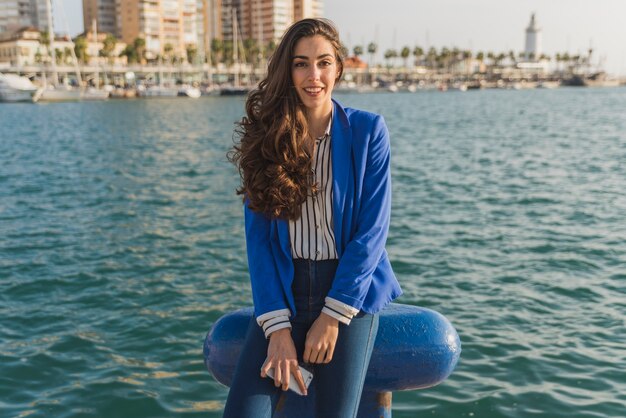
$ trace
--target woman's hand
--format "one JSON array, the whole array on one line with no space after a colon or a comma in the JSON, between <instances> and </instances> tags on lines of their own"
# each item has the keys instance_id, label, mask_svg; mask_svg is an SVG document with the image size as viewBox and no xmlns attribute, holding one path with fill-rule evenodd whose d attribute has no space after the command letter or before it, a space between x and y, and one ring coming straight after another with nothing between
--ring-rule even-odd
<instances>
[{"instance_id":1,"label":"woman's hand","mask_svg":"<svg viewBox=\"0 0 626 418\"><path fill-rule=\"evenodd\" d=\"M329 363L332 359L338 335L338 320L324 313L321 313L309 330L306 337L303 360L307 363Z\"/></svg>"},{"instance_id":2,"label":"woman's hand","mask_svg":"<svg viewBox=\"0 0 626 418\"><path fill-rule=\"evenodd\" d=\"M289 328L282 328L270 334L270 340L268 348L267 358L261 369L261 377L267 377L267 373L270 369L274 369L274 381L276 387L282 386L282 390L286 391L289 387L290 380L292 373L295 378L302 393L306 396L307 390L301 373L299 368L295 346Z\"/></svg>"}]
</instances>

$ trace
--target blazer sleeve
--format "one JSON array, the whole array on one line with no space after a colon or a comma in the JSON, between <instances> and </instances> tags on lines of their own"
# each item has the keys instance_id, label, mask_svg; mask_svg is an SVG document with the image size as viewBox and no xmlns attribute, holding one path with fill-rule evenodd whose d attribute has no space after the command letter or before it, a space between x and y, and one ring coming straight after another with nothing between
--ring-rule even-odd
<instances>
[{"instance_id":1,"label":"blazer sleeve","mask_svg":"<svg viewBox=\"0 0 626 418\"><path fill-rule=\"evenodd\" d=\"M264 215L251 210L246 199L244 205L245 231L248 263L254 306L255 316L259 318L266 314L271 313L281 314L289 316L290 314L273 254L271 242L271 220Z\"/></svg>"},{"instance_id":2,"label":"blazer sleeve","mask_svg":"<svg viewBox=\"0 0 626 418\"><path fill-rule=\"evenodd\" d=\"M382 116L377 116L374 127L368 147L365 172L363 181L362 198L358 214L356 232L345 247L339 261L333 284L327 296L360 310L368 292L372 279L372 274L375 270L383 254L388 233L391 207L390 143L388 130Z\"/></svg>"}]
</instances>

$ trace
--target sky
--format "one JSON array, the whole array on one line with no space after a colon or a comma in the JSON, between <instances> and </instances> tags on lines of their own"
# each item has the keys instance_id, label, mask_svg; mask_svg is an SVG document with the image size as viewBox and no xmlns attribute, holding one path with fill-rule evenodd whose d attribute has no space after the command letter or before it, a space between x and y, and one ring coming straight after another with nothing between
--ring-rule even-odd
<instances>
[{"instance_id":1,"label":"sky","mask_svg":"<svg viewBox=\"0 0 626 418\"><path fill-rule=\"evenodd\" d=\"M626 76L626 0L389 0L324 0L325 16L334 21L338 27L343 41L351 51L354 45L366 46L374 40L381 54L387 49L420 46L426 50L430 46L467 49L477 52L506 52L512 50L519 52L524 49L525 29L528 25L531 13L536 13L536 18L542 30L543 52L552 56L558 52L568 52L572 54L585 54L591 45L594 50L594 63L600 65L611 74ZM82 0L53 0L55 7L55 25L59 32L65 32L68 25L71 36L83 32L82 11ZM62 22L60 8L57 3L62 3L67 19L67 25Z\"/></svg>"}]
</instances>

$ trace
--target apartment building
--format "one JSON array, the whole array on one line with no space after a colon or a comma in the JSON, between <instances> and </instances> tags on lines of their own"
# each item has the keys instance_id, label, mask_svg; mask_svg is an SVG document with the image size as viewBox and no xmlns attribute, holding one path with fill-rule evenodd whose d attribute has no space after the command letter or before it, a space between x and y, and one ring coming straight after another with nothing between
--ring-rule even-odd
<instances>
[{"instance_id":1,"label":"apartment building","mask_svg":"<svg viewBox=\"0 0 626 418\"><path fill-rule=\"evenodd\" d=\"M162 55L167 54L182 57L186 57L187 48L191 46L197 48L200 29L200 19L198 15L199 0L117 0L117 33L124 43L130 44L137 38L143 38L146 43L146 58L154 58L158 54Z\"/></svg>"},{"instance_id":2,"label":"apartment building","mask_svg":"<svg viewBox=\"0 0 626 418\"><path fill-rule=\"evenodd\" d=\"M251 38L266 44L271 41L278 41L281 37L286 29L295 21L305 18L312 17L321 17L323 14L323 1L319 0L241 0L241 16L241 31L244 38Z\"/></svg>"},{"instance_id":3,"label":"apartment building","mask_svg":"<svg viewBox=\"0 0 626 418\"><path fill-rule=\"evenodd\" d=\"M83 20L85 30L91 30L94 19L97 25L98 32L109 33L118 36L117 17L117 2L120 0L83 0Z\"/></svg>"},{"instance_id":4,"label":"apartment building","mask_svg":"<svg viewBox=\"0 0 626 418\"><path fill-rule=\"evenodd\" d=\"M323 17L324 11L323 5L323 1L319 0L294 0L294 22L302 19L307 18Z\"/></svg>"},{"instance_id":5,"label":"apartment building","mask_svg":"<svg viewBox=\"0 0 626 418\"><path fill-rule=\"evenodd\" d=\"M130 44L137 38L143 38L146 43L146 57L150 59L166 53L184 58L188 47L195 47L202 55L210 49L211 39L232 40L236 29L240 39L254 39L264 44L279 40L284 32L294 21L307 17L319 17L323 15L323 0L83 0L84 28L91 29L94 18L98 23L98 31L113 33L125 43Z\"/></svg>"},{"instance_id":6,"label":"apartment building","mask_svg":"<svg viewBox=\"0 0 626 418\"><path fill-rule=\"evenodd\" d=\"M31 27L43 31L47 30L46 0L0 0L0 33L13 32L24 27Z\"/></svg>"}]
</instances>

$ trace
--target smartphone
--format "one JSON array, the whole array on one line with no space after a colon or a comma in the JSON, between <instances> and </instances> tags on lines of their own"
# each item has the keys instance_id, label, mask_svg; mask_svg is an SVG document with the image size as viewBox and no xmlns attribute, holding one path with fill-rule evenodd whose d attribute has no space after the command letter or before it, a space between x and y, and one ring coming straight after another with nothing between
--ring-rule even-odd
<instances>
[{"instance_id":1,"label":"smartphone","mask_svg":"<svg viewBox=\"0 0 626 418\"><path fill-rule=\"evenodd\" d=\"M313 378L312 372L301 366L299 366L300 371L302 375L305 386L307 390ZM291 372L290 380L289 389L293 391L302 396L303 395L297 382L295 377ZM268 370L267 375L270 378L274 379L274 368Z\"/></svg>"}]
</instances>

